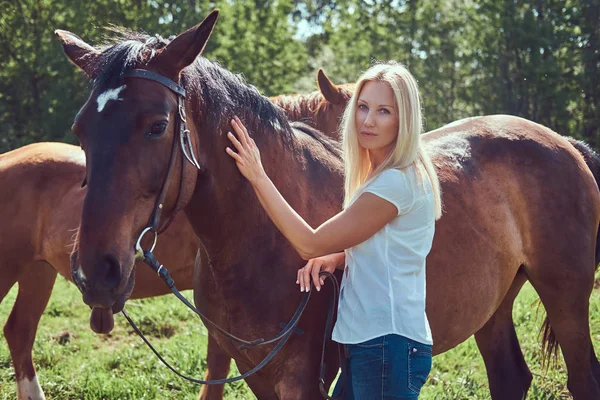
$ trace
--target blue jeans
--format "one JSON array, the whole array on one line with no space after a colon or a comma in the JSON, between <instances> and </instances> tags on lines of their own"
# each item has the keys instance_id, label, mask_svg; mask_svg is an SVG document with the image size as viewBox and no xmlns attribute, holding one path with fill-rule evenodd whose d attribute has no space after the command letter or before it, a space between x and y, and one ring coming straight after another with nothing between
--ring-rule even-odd
<instances>
[{"instance_id":1,"label":"blue jeans","mask_svg":"<svg viewBox=\"0 0 600 400\"><path fill-rule=\"evenodd\" d=\"M346 365L347 377L345 385L343 375L339 378L333 393L337 397L344 386L344 394L341 400L384 400L417 399L421 389L431 369L432 361L432 347L406 338L402 336L393 334L380 337L358 344L346 345L347 356Z\"/></svg>"}]
</instances>

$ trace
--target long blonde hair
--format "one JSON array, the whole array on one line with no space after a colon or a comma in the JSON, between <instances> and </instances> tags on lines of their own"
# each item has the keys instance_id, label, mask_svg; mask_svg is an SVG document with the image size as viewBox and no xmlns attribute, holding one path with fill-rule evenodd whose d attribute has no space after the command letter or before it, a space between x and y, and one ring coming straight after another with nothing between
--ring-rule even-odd
<instances>
[{"instance_id":1,"label":"long blonde hair","mask_svg":"<svg viewBox=\"0 0 600 400\"><path fill-rule=\"evenodd\" d=\"M395 62L390 62L375 65L366 71L359 79L356 84L355 90L345 110L341 124L343 142L345 169L345 192L344 207L347 207L357 192L362 186L385 170L393 168L398 169L404 169L414 165L417 174L423 184L427 178L434 194L435 206L435 218L440 219L442 212L442 202L439 181L434 167L430 158L421 145L422 121L421 104L417 82L405 66ZM365 83L371 81L386 82L393 89L399 120L398 134L394 147L382 163L373 171L368 151L359 144L355 122L355 117L359 95Z\"/></svg>"}]
</instances>

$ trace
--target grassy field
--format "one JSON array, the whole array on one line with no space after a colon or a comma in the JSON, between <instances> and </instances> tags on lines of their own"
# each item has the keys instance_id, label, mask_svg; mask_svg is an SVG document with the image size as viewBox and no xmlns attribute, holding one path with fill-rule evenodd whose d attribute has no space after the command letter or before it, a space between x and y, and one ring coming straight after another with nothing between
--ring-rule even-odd
<instances>
[{"instance_id":1,"label":"grassy field","mask_svg":"<svg viewBox=\"0 0 600 400\"><path fill-rule=\"evenodd\" d=\"M34 349L34 360L40 381L48 399L196 399L200 388L177 377L165 367L159 361L135 334L121 315L115 316L115 330L108 336L94 334L89 328L89 310L74 287L62 278L58 278L49 304L41 321ZM172 296L128 302L128 312L165 356L183 372L191 376L202 377L206 366L205 359L207 333L204 327ZM433 370L421 395L421 399L489 399L485 367L472 338L450 351L434 358ZM534 378L528 399L570 399L566 386L566 371L561 359L559 365L546 372L540 370L538 332L545 312L536 306L537 294L527 283L519 296L514 309L514 317L520 342ZM0 344L0 399L14 399L17 394L7 343L3 340ZM592 336L598 355L600 352L600 292L596 289L592 295L590 312ZM243 382L226 385L226 399L251 399L255 398ZM16 296L15 287L0 305L0 321L6 321ZM232 375L238 371L232 367ZM186 294L191 299L191 291Z\"/></svg>"}]
</instances>

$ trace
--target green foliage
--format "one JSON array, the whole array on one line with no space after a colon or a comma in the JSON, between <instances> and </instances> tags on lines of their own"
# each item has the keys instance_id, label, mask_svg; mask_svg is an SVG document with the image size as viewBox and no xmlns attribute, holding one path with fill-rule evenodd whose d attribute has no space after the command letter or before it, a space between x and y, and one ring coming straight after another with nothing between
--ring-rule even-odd
<instances>
[{"instance_id":1,"label":"green foliage","mask_svg":"<svg viewBox=\"0 0 600 400\"><path fill-rule=\"evenodd\" d=\"M232 2L224 1L216 4L221 11L214 37L216 46L209 58L215 59L228 69L235 72L242 72L248 82L258 87L264 95L271 96L292 92L292 86L305 72L307 60L306 51L303 45L295 39L289 16L294 9L292 0L253 0Z\"/></svg>"},{"instance_id":2,"label":"green foliage","mask_svg":"<svg viewBox=\"0 0 600 400\"><path fill-rule=\"evenodd\" d=\"M209 2L154 0L92 0L84 2L77 0L28 0L13 2L1 1L3 11L0 15L0 153L32 142L45 141L75 141L69 131L74 117L89 93L87 78L68 62L53 31L57 29L70 30L94 46L102 42L109 32L103 27L120 26L166 37L179 33L201 21L212 8L222 9L220 20L204 54L209 58L217 60L233 72L242 73L265 94L272 95L292 91L292 84L306 73L306 53L302 44L294 38L290 14L294 8L290 0L272 1L225 1Z\"/></svg>"},{"instance_id":3,"label":"green foliage","mask_svg":"<svg viewBox=\"0 0 600 400\"><path fill-rule=\"evenodd\" d=\"M336 2L336 7L325 7L324 32L318 35L321 40L308 41L313 59L329 53L336 55L325 67L333 78L339 81L352 81L375 60L397 60L407 65L418 80L422 92L427 128L432 129L461 118L484 114L514 114L543 124L562 134L586 139L598 147L598 126L600 119L600 1L565 1L544 0L533 3L519 0L368 0L344 0Z\"/></svg>"},{"instance_id":4,"label":"green foliage","mask_svg":"<svg viewBox=\"0 0 600 400\"><path fill-rule=\"evenodd\" d=\"M354 81L373 61L394 59L406 64L417 78L422 92L427 129L432 129L461 118L484 114L504 113L518 115L546 125L560 133L584 139L599 148L600 99L600 0L541 0L533 3L520 0L218 0L206 2L193 0L30 0L16 1L0 0L3 11L0 15L0 153L31 142L47 140L74 141L68 129L89 92L86 78L67 61L52 31L57 28L71 30L92 45L101 42L106 33L105 26L118 25L168 37L199 23L211 8L221 8L220 19L205 52L207 57L244 76L266 95L315 90L315 71L322 66L337 83Z\"/></svg>"}]
</instances>

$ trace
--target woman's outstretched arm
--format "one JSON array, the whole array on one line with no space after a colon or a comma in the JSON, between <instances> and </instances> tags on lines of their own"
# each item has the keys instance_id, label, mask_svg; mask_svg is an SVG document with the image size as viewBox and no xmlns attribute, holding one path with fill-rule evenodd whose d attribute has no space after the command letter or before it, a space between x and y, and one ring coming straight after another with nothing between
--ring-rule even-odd
<instances>
[{"instance_id":1,"label":"woman's outstretched arm","mask_svg":"<svg viewBox=\"0 0 600 400\"><path fill-rule=\"evenodd\" d=\"M349 207L325 222L316 229L307 224L286 201L266 174L262 165L259 150L243 125L237 117L231 122L236 135L228 132L228 136L237 152L228 147L226 151L235 161L240 171L250 182L261 204L273 222L299 253L305 260L341 251L359 244L372 236L398 215L398 209L394 204L372 193L364 193Z\"/></svg>"}]
</instances>

